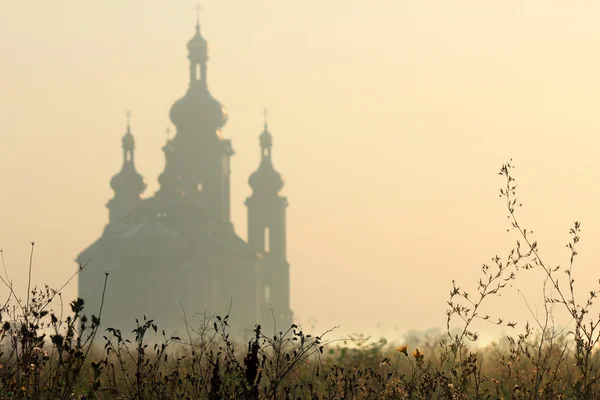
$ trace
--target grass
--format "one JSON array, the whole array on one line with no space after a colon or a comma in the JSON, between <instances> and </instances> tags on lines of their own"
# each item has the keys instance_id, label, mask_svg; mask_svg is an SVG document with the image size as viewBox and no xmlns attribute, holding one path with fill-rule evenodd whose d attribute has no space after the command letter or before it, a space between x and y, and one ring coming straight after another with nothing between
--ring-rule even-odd
<instances>
[{"instance_id":1,"label":"grass","mask_svg":"<svg viewBox=\"0 0 600 400\"><path fill-rule=\"evenodd\" d=\"M61 292L48 287L28 289L25 301L17 297L6 271L0 279L10 294L0 310L0 398L37 399L589 399L600 398L598 342L600 338L600 318L593 316L597 289L578 297L573 277L581 226L577 221L570 230L571 239L566 246L571 260L566 267L551 267L539 254L539 248L530 231L521 224L517 212L521 206L517 199L513 164L503 164L499 173L504 182L498 194L505 202L511 231L518 238L505 258L494 256L491 264L481 266L479 280L469 292L453 281L447 305L446 331L438 337L424 339L414 347L392 345L384 340L373 342L360 337L343 341L329 339L330 331L313 337L294 324L284 332L266 335L258 325L251 340L244 344L237 343L229 336L228 316L205 317L199 326L189 324L185 337L169 337L150 319L142 318L132 333L101 326L101 315L86 315L82 298L71 301L68 315L56 315L50 308ZM540 283L544 306L542 315L531 313L530 322L507 321L485 314L487 301L516 286L519 277L531 270L542 270L544 279ZM479 338L476 328L484 322L508 327L513 334L486 346L477 346ZM557 313L567 313L569 321L561 322L571 330L559 329L554 319Z\"/></svg>"}]
</instances>

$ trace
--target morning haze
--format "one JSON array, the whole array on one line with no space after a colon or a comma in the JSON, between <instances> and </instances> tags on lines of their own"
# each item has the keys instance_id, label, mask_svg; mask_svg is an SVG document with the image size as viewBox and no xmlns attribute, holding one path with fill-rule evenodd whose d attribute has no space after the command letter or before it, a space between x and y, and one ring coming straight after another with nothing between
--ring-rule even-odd
<instances>
[{"instance_id":1,"label":"morning haze","mask_svg":"<svg viewBox=\"0 0 600 400\"><path fill-rule=\"evenodd\" d=\"M517 167L524 224L535 231L543 253L552 264L567 263L569 254L563 250L573 219L584 221L577 281L592 282L600 275L595 245L600 239L600 169L597 108L600 103L600 28L596 20L600 5L591 1L574 4L545 2L407 1L290 1L205 1L201 15L202 34L210 44L209 83L211 93L228 108L229 118L222 136L232 140L237 154L231 159L231 217L238 235L247 238L245 198L252 194L247 179L259 164L258 137L263 129L262 108L269 108L269 128L274 136L275 165L285 176L284 194L290 201L287 217L287 256L290 262L291 306L297 321L321 330L339 324L341 332L363 332L392 337L411 329L442 327L451 280L475 287L479 266L496 254L504 255L511 244L496 173L502 162L512 157ZM10 2L3 5L0 37L2 82L0 104L3 127L0 163L3 191L0 200L0 242L11 277L24 289L31 240L35 240L34 282L60 286L75 270L74 256L99 237L108 220L107 201L114 195L109 183L122 165L121 138L125 132L125 110L132 110L131 126L136 139L136 168L147 180L147 198L159 189L157 178L164 168L165 129L172 128L168 110L188 89L188 64L185 42L194 34L194 2L142 1L108 1L91 4L65 0L51 3ZM521 297L515 293L501 297L502 305L521 311L520 319L528 316ZM77 296L76 283L64 289L65 300ZM527 279L518 285L527 293Z\"/></svg>"}]
</instances>

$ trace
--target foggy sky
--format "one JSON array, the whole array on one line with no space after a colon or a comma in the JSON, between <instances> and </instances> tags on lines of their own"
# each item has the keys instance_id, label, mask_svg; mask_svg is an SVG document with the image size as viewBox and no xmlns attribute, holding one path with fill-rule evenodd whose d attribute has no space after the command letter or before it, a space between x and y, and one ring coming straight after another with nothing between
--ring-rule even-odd
<instances>
[{"instance_id":1,"label":"foggy sky","mask_svg":"<svg viewBox=\"0 0 600 400\"><path fill-rule=\"evenodd\" d=\"M575 278L584 295L600 275L598 245L600 241L600 117L600 27L597 23L600 7L598 2L498 1L329 1L206 0L201 13L202 33L211 46L207 81L212 94L228 108L230 118L222 134L232 140L236 154L232 159L232 217L237 233L246 238L245 197L251 193L246 178L259 164L258 136L262 129L262 108L269 108L269 127L274 136L274 165L285 176L288 200L288 256L291 266L292 308L300 322L321 330L339 324L341 333L359 332L397 336L406 330L444 326L446 302L453 278L467 289L476 287L480 265L508 252L511 241L504 209L497 190L503 182L496 174L502 162L512 157L517 167L524 226L534 230L548 264L566 264L569 254L564 248L572 220L582 220L583 236ZM74 256L99 236L109 216L104 204L113 196L108 181L121 167L120 139L125 130L125 111L131 109L137 169L148 181L147 196L158 189L157 177L164 167L163 146L171 104L185 93L188 81L185 43L194 34L194 1L87 1L61 0L52 2L3 2L0 18L0 114L3 132L0 136L0 241L11 277L24 288L30 241L35 240L34 281L59 286L75 269ZM529 315L521 297L513 290L491 306L490 313L523 322ZM521 274L516 285L538 306L540 272ZM77 295L75 283L63 291L66 302Z\"/></svg>"}]
</instances>

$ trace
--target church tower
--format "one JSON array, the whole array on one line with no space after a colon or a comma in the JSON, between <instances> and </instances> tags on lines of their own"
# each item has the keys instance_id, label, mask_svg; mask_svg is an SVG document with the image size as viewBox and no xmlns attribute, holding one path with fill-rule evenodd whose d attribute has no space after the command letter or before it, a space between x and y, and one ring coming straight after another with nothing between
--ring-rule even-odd
<instances>
[{"instance_id":1,"label":"church tower","mask_svg":"<svg viewBox=\"0 0 600 400\"><path fill-rule=\"evenodd\" d=\"M264 301L261 320L266 321L274 316L279 329L288 326L292 323L292 313L290 307L290 287L289 266L286 253L286 209L288 205L287 198L279 195L284 183L282 177L274 168L272 160L272 145L273 139L268 127L265 114L264 130L259 138L261 159L259 167L248 179L253 192L245 203L248 208L248 245L262 257L264 261L262 267L262 281Z\"/></svg>"},{"instance_id":2,"label":"church tower","mask_svg":"<svg viewBox=\"0 0 600 400\"><path fill-rule=\"evenodd\" d=\"M105 205L109 210L109 223L106 227L107 231L118 231L122 229L124 225L123 217L136 208L141 202L143 198L142 194L146 188L146 181L137 171L134 164L135 144L135 139L131 133L130 122L130 113L127 114L128 119L126 132L122 139L123 161L121 171L111 179L111 186L115 194L114 197Z\"/></svg>"},{"instance_id":3,"label":"church tower","mask_svg":"<svg viewBox=\"0 0 600 400\"><path fill-rule=\"evenodd\" d=\"M175 137L165 147L166 167L159 179L160 189L157 195L165 199L181 197L193 203L206 206L211 218L218 222L230 222L230 158L233 154L230 140L222 139L221 130L227 120L227 111L209 92L207 81L208 44L201 34L199 22L197 22L194 35L187 45L189 64L189 86L185 96L175 102L170 111L170 118L177 129Z\"/></svg>"}]
</instances>

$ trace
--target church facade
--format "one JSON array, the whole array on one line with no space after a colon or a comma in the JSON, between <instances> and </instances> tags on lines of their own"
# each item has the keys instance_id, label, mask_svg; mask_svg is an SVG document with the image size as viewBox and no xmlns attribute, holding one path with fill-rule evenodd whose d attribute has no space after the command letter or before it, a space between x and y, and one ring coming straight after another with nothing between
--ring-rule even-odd
<instances>
[{"instance_id":1,"label":"church facade","mask_svg":"<svg viewBox=\"0 0 600 400\"><path fill-rule=\"evenodd\" d=\"M122 169L110 181L115 196L107 203L109 220L101 236L77 257L77 262L84 266L79 275L79 297L84 299L88 313L97 313L100 307L105 273L109 273L102 314L102 325L127 331L146 315L164 329L179 330L184 328L183 309L190 320L195 315L224 315L229 312L231 324L239 329L249 330L257 323L286 330L291 323L289 266L286 254L286 218L287 198L280 195L284 180L272 164L272 136L266 124L259 138L260 152L260 166L249 178L252 194L246 201L248 220L247 242L237 235L230 218L230 159L234 154L231 141L222 137L221 130L227 120L227 111L209 92L207 80L208 44L201 34L198 22L195 35L188 43L189 73L189 88L183 97L175 102L170 111L170 119L176 127L176 135L164 145L165 167L159 179L160 188L152 197L144 198L146 183L135 167L135 141L129 125L122 139L123 160Z\"/></svg>"}]
</instances>

